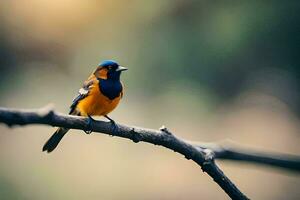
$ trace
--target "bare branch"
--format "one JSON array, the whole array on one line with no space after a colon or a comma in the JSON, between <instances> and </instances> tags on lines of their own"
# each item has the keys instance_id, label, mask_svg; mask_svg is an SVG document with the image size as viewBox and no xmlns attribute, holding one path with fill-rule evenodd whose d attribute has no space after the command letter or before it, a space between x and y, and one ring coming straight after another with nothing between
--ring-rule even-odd
<instances>
[{"instance_id":1,"label":"bare branch","mask_svg":"<svg viewBox=\"0 0 300 200\"><path fill-rule=\"evenodd\" d=\"M201 149L209 149L215 153L215 159L228 160L238 161L243 162L247 162L264 165L272 167L275 167L287 170L291 170L295 172L300 172L300 156L278 153L268 153L251 150L249 148L235 147L230 147L235 145L221 145L209 143L204 145L204 143L200 144L193 144Z\"/></svg>"},{"instance_id":2,"label":"bare branch","mask_svg":"<svg viewBox=\"0 0 300 200\"><path fill-rule=\"evenodd\" d=\"M249 153L245 151L239 151L223 147L219 145L208 144L197 144L193 142L188 142L177 137L164 127L160 128L160 130L154 130L118 124L118 129L116 132L109 122L99 121L93 123L92 130L94 132L116 136L129 139L136 143L141 141L165 147L181 154L197 163L201 167L203 171L210 175L217 184L233 199L248 199L229 179L216 164L214 160L215 158L231 160L235 160L253 162L297 171L300 172L300 161L299 157L291 157L263 154L256 152ZM43 124L74 129L86 130L89 126L86 118L56 113L50 108L46 107L38 110L23 110L0 108L0 122L4 123L9 126L20 125L39 124Z\"/></svg>"},{"instance_id":3,"label":"bare branch","mask_svg":"<svg viewBox=\"0 0 300 200\"><path fill-rule=\"evenodd\" d=\"M114 133L114 127L108 122L98 121L93 123L92 127L92 131L119 137L131 139L132 141L136 143L141 141L150 143L156 145L160 145L179 153L183 155L188 159L192 159L194 161L201 167L204 172L208 173L219 186L233 199L248 199L225 175L214 162L214 157L208 151L200 149L176 137L169 131L163 127L159 130L143 129L145 128L134 127L118 124L118 130ZM27 110L29 111L13 109L0 108L0 121L10 126L17 125L40 124L46 124L61 127L84 130L88 128L88 122L86 118L68 115L59 114L48 108L43 108L39 110Z\"/></svg>"}]
</instances>

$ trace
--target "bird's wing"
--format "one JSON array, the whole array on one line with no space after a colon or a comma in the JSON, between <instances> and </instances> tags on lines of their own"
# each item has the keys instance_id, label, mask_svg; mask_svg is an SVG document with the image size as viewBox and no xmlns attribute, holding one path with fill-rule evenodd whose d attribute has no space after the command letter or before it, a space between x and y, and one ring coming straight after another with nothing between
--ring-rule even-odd
<instances>
[{"instance_id":1,"label":"bird's wing","mask_svg":"<svg viewBox=\"0 0 300 200\"><path fill-rule=\"evenodd\" d=\"M91 89L92 88L95 81L95 79L92 79L88 78L90 79L85 82L84 81L83 87L79 89L78 94L73 100L73 101L70 107L70 111L69 114L78 115L81 113L77 113L76 108L76 107L80 100L81 100L88 96L89 93Z\"/></svg>"},{"instance_id":2,"label":"bird's wing","mask_svg":"<svg viewBox=\"0 0 300 200\"><path fill-rule=\"evenodd\" d=\"M122 89L120 94L121 98L123 98L124 90L124 86L122 82L121 81L121 85Z\"/></svg>"}]
</instances>

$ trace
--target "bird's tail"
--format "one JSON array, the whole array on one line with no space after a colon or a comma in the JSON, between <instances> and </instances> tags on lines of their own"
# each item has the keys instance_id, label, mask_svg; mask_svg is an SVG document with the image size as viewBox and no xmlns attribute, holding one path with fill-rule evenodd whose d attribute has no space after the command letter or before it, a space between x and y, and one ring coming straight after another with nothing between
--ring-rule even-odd
<instances>
[{"instance_id":1,"label":"bird's tail","mask_svg":"<svg viewBox=\"0 0 300 200\"><path fill-rule=\"evenodd\" d=\"M45 151L49 153L53 151L57 146L63 137L69 130L70 129L64 128L58 128L54 134L50 137L43 147L43 151Z\"/></svg>"}]
</instances>

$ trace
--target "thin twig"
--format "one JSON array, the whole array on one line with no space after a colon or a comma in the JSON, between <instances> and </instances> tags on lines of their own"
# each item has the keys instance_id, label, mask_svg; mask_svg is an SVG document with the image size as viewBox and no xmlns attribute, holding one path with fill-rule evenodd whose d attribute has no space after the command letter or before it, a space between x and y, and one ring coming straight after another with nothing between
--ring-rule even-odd
<instances>
[{"instance_id":1,"label":"thin twig","mask_svg":"<svg viewBox=\"0 0 300 200\"><path fill-rule=\"evenodd\" d=\"M198 148L205 149L209 149L215 153L215 159L228 160L244 162L248 162L258 164L264 165L272 167L275 167L300 173L300 156L278 153L272 153L268 152L268 153L251 150L249 148L241 147L234 147L237 145L225 145L212 143L204 144L205 143L199 144L195 144Z\"/></svg>"},{"instance_id":2,"label":"thin twig","mask_svg":"<svg viewBox=\"0 0 300 200\"><path fill-rule=\"evenodd\" d=\"M298 158L290 163L291 159L279 158L275 158L275 162L272 156L261 155L258 153L253 154L253 153L238 152L231 149L221 148L217 145L208 147L204 145L194 144L181 139L172 134L167 128L163 127L158 130L147 129L118 124L118 128L116 132L109 122L97 121L98 122L93 122L92 131L96 132L129 139L136 143L141 141L165 147L181 154L197 163L201 167L203 171L210 175L217 184L228 194L231 199L248 199L221 170L215 163L215 158L234 160L238 160L254 162L282 167L287 169L291 169L296 171L300 171ZM67 128L85 130L88 126L88 122L86 118L75 116L61 114L54 112L52 108L47 107L37 110L24 110L0 108L0 122L4 123L10 127L17 125L42 124ZM266 158L267 161L263 160Z\"/></svg>"}]
</instances>

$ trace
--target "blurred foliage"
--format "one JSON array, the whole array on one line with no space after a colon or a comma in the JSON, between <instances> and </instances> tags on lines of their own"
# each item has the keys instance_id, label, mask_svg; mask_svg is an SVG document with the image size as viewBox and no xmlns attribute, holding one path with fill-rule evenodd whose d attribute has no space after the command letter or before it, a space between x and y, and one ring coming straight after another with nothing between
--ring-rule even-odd
<instances>
[{"instance_id":1,"label":"blurred foliage","mask_svg":"<svg viewBox=\"0 0 300 200\"><path fill-rule=\"evenodd\" d=\"M299 97L298 93L299 77L299 25L300 17L299 13L300 4L296 1L283 2L277 1L270 2L248 1L230 3L219 1L213 2L192 0L188 1L177 0L164 2L156 1L149 3L134 1L128 4L113 2L115 3L93 1L88 3L76 2L72 9L65 7L63 3L55 3L32 1L38 11L26 3L3 2L3 15L0 41L1 61L1 73L8 73L24 67L24 63L38 62L46 62L51 64L41 64L41 66L53 68L57 66L56 70L71 69L74 64L69 62L74 50L80 54L86 40L90 40L86 52L94 51L92 61L81 62L83 66L88 64L94 65L103 58L110 57L114 58L134 69L134 77L130 77L131 86L138 86L134 89L146 90L151 96L165 91L166 87L177 81L185 81L192 82L195 87L206 88L222 101L234 96L249 86L249 82L253 81L253 74L262 73L261 69L268 69L270 73L286 73L289 79L293 79L291 83L287 80L264 80L266 84L272 85L274 81L281 85L281 81L288 85L278 88L261 88L287 102L295 109L299 111ZM290 94L286 95L286 86L291 90ZM138 87L142 81L144 87ZM19 12L20 17L16 16L15 12Z\"/></svg>"}]
</instances>

